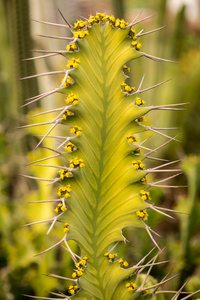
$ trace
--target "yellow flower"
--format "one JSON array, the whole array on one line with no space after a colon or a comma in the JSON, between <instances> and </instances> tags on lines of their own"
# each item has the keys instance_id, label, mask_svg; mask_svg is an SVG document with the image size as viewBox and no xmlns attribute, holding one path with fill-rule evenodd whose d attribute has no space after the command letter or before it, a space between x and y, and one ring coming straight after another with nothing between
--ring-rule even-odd
<instances>
[{"instance_id":1,"label":"yellow flower","mask_svg":"<svg viewBox=\"0 0 200 300\"><path fill-rule=\"evenodd\" d=\"M65 223L64 226L64 233L67 233L69 230L69 223Z\"/></svg>"},{"instance_id":2,"label":"yellow flower","mask_svg":"<svg viewBox=\"0 0 200 300\"><path fill-rule=\"evenodd\" d=\"M119 20L121 19L116 19L115 24L115 26L120 28L124 28L129 24L123 20L125 19L123 19Z\"/></svg>"},{"instance_id":3,"label":"yellow flower","mask_svg":"<svg viewBox=\"0 0 200 300\"><path fill-rule=\"evenodd\" d=\"M62 210L63 212L66 211L67 207L66 209L66 206L62 206L61 208L61 212Z\"/></svg>"},{"instance_id":4,"label":"yellow flower","mask_svg":"<svg viewBox=\"0 0 200 300\"><path fill-rule=\"evenodd\" d=\"M128 267L128 265L129 265L127 261L124 261L121 257L118 262L120 263L122 267Z\"/></svg>"},{"instance_id":5,"label":"yellow flower","mask_svg":"<svg viewBox=\"0 0 200 300\"><path fill-rule=\"evenodd\" d=\"M63 119L66 120L67 120L68 117L73 115L73 113L71 111L67 110L66 111L63 115Z\"/></svg>"},{"instance_id":6,"label":"yellow flower","mask_svg":"<svg viewBox=\"0 0 200 300\"><path fill-rule=\"evenodd\" d=\"M137 42L138 41L134 41L130 44L138 51L140 51L142 46L142 44Z\"/></svg>"},{"instance_id":7,"label":"yellow flower","mask_svg":"<svg viewBox=\"0 0 200 300\"><path fill-rule=\"evenodd\" d=\"M62 203L59 203L55 209L54 210L57 214L59 211L63 211L63 212L67 210L67 206L65 205L64 207Z\"/></svg>"},{"instance_id":8,"label":"yellow flower","mask_svg":"<svg viewBox=\"0 0 200 300\"><path fill-rule=\"evenodd\" d=\"M71 191L71 187L69 184L65 186L61 186L59 187L58 196L60 197L64 197L69 198L70 196L70 194L69 194Z\"/></svg>"},{"instance_id":9,"label":"yellow flower","mask_svg":"<svg viewBox=\"0 0 200 300\"><path fill-rule=\"evenodd\" d=\"M77 271L77 276L80 277L83 275L83 271L82 270L78 270L80 271Z\"/></svg>"},{"instance_id":10,"label":"yellow flower","mask_svg":"<svg viewBox=\"0 0 200 300\"><path fill-rule=\"evenodd\" d=\"M96 15L96 19L101 20L105 18L105 14L103 13L97 13Z\"/></svg>"},{"instance_id":11,"label":"yellow flower","mask_svg":"<svg viewBox=\"0 0 200 300\"><path fill-rule=\"evenodd\" d=\"M90 15L88 22L89 23L92 25L95 23L97 23L98 20L97 19L95 16Z\"/></svg>"},{"instance_id":12,"label":"yellow flower","mask_svg":"<svg viewBox=\"0 0 200 300\"><path fill-rule=\"evenodd\" d=\"M78 137L82 135L82 133L79 129L76 133L76 134Z\"/></svg>"},{"instance_id":13,"label":"yellow flower","mask_svg":"<svg viewBox=\"0 0 200 300\"><path fill-rule=\"evenodd\" d=\"M130 30L129 35L134 41L138 39L137 38L135 30L131 29Z\"/></svg>"},{"instance_id":14,"label":"yellow flower","mask_svg":"<svg viewBox=\"0 0 200 300\"><path fill-rule=\"evenodd\" d=\"M78 22L74 23L74 27L80 29L84 28L87 24L87 21L78 20L76 21Z\"/></svg>"},{"instance_id":15,"label":"yellow flower","mask_svg":"<svg viewBox=\"0 0 200 300\"><path fill-rule=\"evenodd\" d=\"M74 289L70 289L69 292L71 295L74 295L75 293Z\"/></svg>"},{"instance_id":16,"label":"yellow flower","mask_svg":"<svg viewBox=\"0 0 200 300\"><path fill-rule=\"evenodd\" d=\"M132 162L134 169L139 170L145 170L145 168L142 162L139 160L137 161L136 160L132 161Z\"/></svg>"},{"instance_id":17,"label":"yellow flower","mask_svg":"<svg viewBox=\"0 0 200 300\"><path fill-rule=\"evenodd\" d=\"M68 152L72 152L76 147L73 143L69 142L68 143L65 147L65 150Z\"/></svg>"},{"instance_id":18,"label":"yellow flower","mask_svg":"<svg viewBox=\"0 0 200 300\"><path fill-rule=\"evenodd\" d=\"M115 24L116 27L119 27L120 25L120 19L116 19Z\"/></svg>"},{"instance_id":19,"label":"yellow flower","mask_svg":"<svg viewBox=\"0 0 200 300\"><path fill-rule=\"evenodd\" d=\"M70 159L69 164L70 162L70 168L78 167L83 168L85 166L84 163L83 159L78 159L77 157L73 159Z\"/></svg>"},{"instance_id":20,"label":"yellow flower","mask_svg":"<svg viewBox=\"0 0 200 300\"><path fill-rule=\"evenodd\" d=\"M111 16L107 15L105 17L104 16L102 20L105 21L109 21L110 24L114 25L115 23L115 18L112 14Z\"/></svg>"},{"instance_id":21,"label":"yellow flower","mask_svg":"<svg viewBox=\"0 0 200 300\"><path fill-rule=\"evenodd\" d=\"M68 44L66 47L66 50L69 51L73 51L77 49L77 45L74 43L70 43L72 44Z\"/></svg>"},{"instance_id":22,"label":"yellow flower","mask_svg":"<svg viewBox=\"0 0 200 300\"><path fill-rule=\"evenodd\" d=\"M78 59L72 58L72 59L68 61L67 65L67 69L73 68L77 68L80 62L80 59Z\"/></svg>"},{"instance_id":23,"label":"yellow flower","mask_svg":"<svg viewBox=\"0 0 200 300\"><path fill-rule=\"evenodd\" d=\"M72 133L75 133L76 131L76 129L74 127L70 129L71 134Z\"/></svg>"},{"instance_id":24,"label":"yellow flower","mask_svg":"<svg viewBox=\"0 0 200 300\"><path fill-rule=\"evenodd\" d=\"M88 30L76 30L78 31L74 32L74 38L78 38L82 39L83 38L87 35L89 34Z\"/></svg>"},{"instance_id":25,"label":"yellow flower","mask_svg":"<svg viewBox=\"0 0 200 300\"><path fill-rule=\"evenodd\" d=\"M76 105L74 106L78 105L78 101L76 100L74 100L73 103L73 105Z\"/></svg>"},{"instance_id":26,"label":"yellow flower","mask_svg":"<svg viewBox=\"0 0 200 300\"><path fill-rule=\"evenodd\" d=\"M126 65L123 66L123 71L126 72L130 72L130 68Z\"/></svg>"},{"instance_id":27,"label":"yellow flower","mask_svg":"<svg viewBox=\"0 0 200 300\"><path fill-rule=\"evenodd\" d=\"M65 100L67 104L72 103L75 105L79 104L78 103L78 100L79 96L78 95L73 93L72 91L68 96L66 100Z\"/></svg>"},{"instance_id":28,"label":"yellow flower","mask_svg":"<svg viewBox=\"0 0 200 300\"><path fill-rule=\"evenodd\" d=\"M64 82L64 78L62 80L62 84L63 82L65 83L63 85L63 87L68 87L72 82L72 78L69 76L67 76L67 78L65 82Z\"/></svg>"},{"instance_id":29,"label":"yellow flower","mask_svg":"<svg viewBox=\"0 0 200 300\"><path fill-rule=\"evenodd\" d=\"M122 264L123 267L128 267L128 265L129 265L127 261L124 261Z\"/></svg>"},{"instance_id":30,"label":"yellow flower","mask_svg":"<svg viewBox=\"0 0 200 300\"><path fill-rule=\"evenodd\" d=\"M70 196L69 192L66 192L64 196L66 197L64 198L70 198Z\"/></svg>"},{"instance_id":31,"label":"yellow flower","mask_svg":"<svg viewBox=\"0 0 200 300\"><path fill-rule=\"evenodd\" d=\"M82 131L81 133L82 129L82 128L76 125L70 129L71 134L72 133L75 133L78 137L82 135Z\"/></svg>"},{"instance_id":32,"label":"yellow flower","mask_svg":"<svg viewBox=\"0 0 200 300\"><path fill-rule=\"evenodd\" d=\"M126 92L130 93L135 90L135 87L131 87L129 86L124 82L122 82L121 87L123 92Z\"/></svg>"},{"instance_id":33,"label":"yellow flower","mask_svg":"<svg viewBox=\"0 0 200 300\"><path fill-rule=\"evenodd\" d=\"M127 136L127 140L129 144L133 144L134 142L138 142L137 138L135 136L131 135L129 136Z\"/></svg>"},{"instance_id":34,"label":"yellow flower","mask_svg":"<svg viewBox=\"0 0 200 300\"><path fill-rule=\"evenodd\" d=\"M115 18L112 14L110 17L110 22L113 23L115 22Z\"/></svg>"},{"instance_id":35,"label":"yellow flower","mask_svg":"<svg viewBox=\"0 0 200 300\"><path fill-rule=\"evenodd\" d=\"M140 196L143 201L150 200L151 200L150 193L146 191L142 190L140 192Z\"/></svg>"},{"instance_id":36,"label":"yellow flower","mask_svg":"<svg viewBox=\"0 0 200 300\"><path fill-rule=\"evenodd\" d=\"M130 292L131 292L138 287L137 286L135 283L131 282L132 283L126 283L125 286L128 290Z\"/></svg>"},{"instance_id":37,"label":"yellow flower","mask_svg":"<svg viewBox=\"0 0 200 300\"><path fill-rule=\"evenodd\" d=\"M146 210L140 210L142 211L138 211L137 210L136 215L141 218L145 221L148 219L148 212L147 214Z\"/></svg>"},{"instance_id":38,"label":"yellow flower","mask_svg":"<svg viewBox=\"0 0 200 300\"><path fill-rule=\"evenodd\" d=\"M60 177L63 181L64 178L68 178L72 176L71 175L69 171L65 169L61 169L59 172Z\"/></svg>"},{"instance_id":39,"label":"yellow flower","mask_svg":"<svg viewBox=\"0 0 200 300\"><path fill-rule=\"evenodd\" d=\"M115 260L113 259L117 258L117 254L113 254L109 253L108 258L112 260Z\"/></svg>"},{"instance_id":40,"label":"yellow flower","mask_svg":"<svg viewBox=\"0 0 200 300\"><path fill-rule=\"evenodd\" d=\"M135 102L137 106L144 105L146 102L139 97L137 97Z\"/></svg>"}]
</instances>

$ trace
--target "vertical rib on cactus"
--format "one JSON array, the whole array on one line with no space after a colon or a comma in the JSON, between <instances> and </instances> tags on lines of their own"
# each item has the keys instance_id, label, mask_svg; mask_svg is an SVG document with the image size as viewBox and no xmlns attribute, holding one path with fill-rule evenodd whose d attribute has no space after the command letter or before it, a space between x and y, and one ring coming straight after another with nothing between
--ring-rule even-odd
<instances>
[{"instance_id":1,"label":"vertical rib on cactus","mask_svg":"<svg viewBox=\"0 0 200 300\"><path fill-rule=\"evenodd\" d=\"M141 223L135 212L143 209L147 206L140 198L139 193L144 187L140 181L146 173L134 171L132 162L134 158L131 154L134 149L127 141L127 137L138 130L138 126L134 121L149 110L145 108L141 108L134 104L135 97L123 93L121 85L126 78L123 72L123 65L128 61L141 56L131 45L131 40L128 36L130 29L113 28L108 22L99 23L88 29L88 35L78 42L79 51L65 54L69 60L80 60L78 67L71 71L70 75L75 82L61 91L68 94L73 93L79 95L78 105L70 108L75 115L66 120L66 124L81 126L83 135L72 140L77 148L77 152L68 154L69 159L76 156L84 160L85 166L73 172L73 177L68 180L72 188L66 219L69 224L69 230L67 238L75 240L80 247L83 255L88 257L87 270L79 281L81 290L76 297L94 297L98 299L112 299L116 289L120 282L133 272L133 270L123 270L119 263L111 264L104 255L111 243L123 240L121 229L130 226L141 226ZM119 276L112 276L113 272L117 272Z\"/></svg>"},{"instance_id":2,"label":"vertical rib on cactus","mask_svg":"<svg viewBox=\"0 0 200 300\"><path fill-rule=\"evenodd\" d=\"M58 51L68 59L64 78L60 87L51 92L31 98L26 105L33 103L49 94L57 91L67 94L65 106L60 109L57 118L46 123L53 124L52 128L42 137L42 141L49 136L54 127L61 123L70 126L71 135L64 137L50 136L61 139L61 143L54 152L58 155L65 157L66 166L45 166L58 168L58 176L53 182L59 182L58 191L60 201L55 209L56 216L47 220L52 222L49 232L56 223L59 217L62 216L64 236L57 244L40 253L44 253L64 241L75 263L75 269L70 280L74 281L75 285L69 286L68 293L73 299L104 300L135 299L145 291L146 278L140 288L131 281L131 276L136 274L138 266L130 267L127 262L113 254L112 245L121 241L126 241L121 231L127 227L141 227L145 228L156 244L151 234L151 230L144 222L148 217L146 209L154 207L147 202L151 200L148 188L163 180L148 185L146 175L151 172L159 172L158 168L146 170L142 160L155 151L143 146L143 142L137 140L143 130L149 130L162 135L170 140L162 146L175 139L159 131L164 129L145 126L143 116L152 109L178 109L171 106L155 107L147 107L138 94L142 92L140 86L136 94L134 87L128 86L125 81L129 69L125 64L129 61L145 56L155 60L161 59L140 52L141 46L131 25L122 20L116 19L112 16L107 16L99 13L95 16L90 16L89 20L79 21L75 23L73 28L74 38L72 42L66 46L67 51ZM70 251L67 241L74 240L81 249L81 258ZM156 294L158 285L154 284L150 293ZM149 260L150 269L155 263L156 256L154 260ZM149 151L146 155L143 150ZM159 212L159 207L154 208Z\"/></svg>"}]
</instances>

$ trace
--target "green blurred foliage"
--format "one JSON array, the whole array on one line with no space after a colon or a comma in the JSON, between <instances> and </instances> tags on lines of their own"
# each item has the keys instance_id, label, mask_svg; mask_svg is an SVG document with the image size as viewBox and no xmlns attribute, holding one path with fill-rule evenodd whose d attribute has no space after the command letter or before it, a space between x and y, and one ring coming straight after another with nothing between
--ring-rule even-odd
<instances>
[{"instance_id":1,"label":"green blurred foliage","mask_svg":"<svg viewBox=\"0 0 200 300\"><path fill-rule=\"evenodd\" d=\"M54 207L50 204L27 204L28 201L37 201L51 198L51 194L55 194L54 189L40 182L36 184L31 180L19 178L18 173L27 173L23 166L29 161L34 160L50 155L47 149L39 149L29 153L29 158L25 158L24 153L35 147L38 138L31 138L31 134L40 134L40 131L28 130L27 134L14 130L19 121L26 122L25 118L17 112L22 100L38 93L38 82L34 80L21 83L17 78L36 73L34 62L24 62L20 60L31 56L32 41L30 37L29 10L28 1L0 1L0 62L1 66L0 77L1 120L0 131L0 162L1 166L0 183L0 287L0 299L10 300L14 299L19 300L24 299L21 293L41 296L46 294L48 290L57 290L64 291L67 283L41 275L52 272L66 277L70 276L73 267L69 256L61 246L39 257L33 256L56 243L61 237L58 230L53 230L50 238L45 236L48 226L44 224L19 229L24 224L51 217ZM137 31L144 28L150 30L168 24L169 26L161 31L156 32L146 37L142 48L144 52L174 60L177 64L157 63L143 58L138 65L134 65L131 79L137 87L145 72L144 88L172 77L173 80L158 88L149 91L143 96L148 105L155 104L189 102L185 111L181 112L173 112L151 113L148 122L159 127L180 126L183 134L179 137L183 144L172 142L159 152L157 156L169 159L183 158L182 166L185 176L181 176L176 184L183 185L188 184L189 189L171 190L152 189L151 196L154 205L173 208L188 213L188 215L177 214L175 219L170 219L153 211L148 212L149 216L148 225L163 237L155 239L161 247L167 244L167 248L161 255L161 259L170 259L172 262L152 270L152 275L161 280L170 269L183 274L168 285L169 289L178 289L189 276L193 276L186 288L187 292L199 289L200 251L199 235L200 219L199 189L200 183L200 104L199 100L200 92L200 83L199 24L191 23L186 19L186 7L182 6L177 14L172 16L166 6L167 0L159 0L153 1L139 0L113 1L113 11L123 18L134 16L142 10L144 16L155 13L156 17L137 27ZM128 228L125 232L127 239L138 246L133 249L131 243L126 245L126 253L124 245L120 245L118 251L122 257L126 257L130 264L139 260L153 247L146 232L141 230L136 232ZM46 169L42 170L32 166L29 170L32 176L49 177L56 175ZM149 146L154 148L162 143L162 139L156 137L149 140ZM168 132L164 132L174 136L180 131ZM96 6L98 12L96 1L92 9ZM65 11L64 15L70 18ZM45 146L51 146L50 142Z\"/></svg>"}]
</instances>

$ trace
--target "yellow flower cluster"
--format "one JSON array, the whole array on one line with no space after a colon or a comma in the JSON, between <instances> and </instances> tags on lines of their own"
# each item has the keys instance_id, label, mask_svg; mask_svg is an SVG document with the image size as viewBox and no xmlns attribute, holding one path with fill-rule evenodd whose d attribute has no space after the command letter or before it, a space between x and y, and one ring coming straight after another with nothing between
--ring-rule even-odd
<instances>
[{"instance_id":1,"label":"yellow flower cluster","mask_svg":"<svg viewBox=\"0 0 200 300\"><path fill-rule=\"evenodd\" d=\"M72 286L74 285L70 285L68 289L68 292L72 295L74 295L79 288L77 285Z\"/></svg>"},{"instance_id":2,"label":"yellow flower cluster","mask_svg":"<svg viewBox=\"0 0 200 300\"><path fill-rule=\"evenodd\" d=\"M72 103L74 104L72 105L76 105L74 106L78 105L78 100L79 96L78 95L73 93L72 91L68 96L66 100L65 100L67 104Z\"/></svg>"},{"instance_id":3,"label":"yellow flower cluster","mask_svg":"<svg viewBox=\"0 0 200 300\"><path fill-rule=\"evenodd\" d=\"M88 20L88 22L91 26L92 25L98 22L97 18L95 16L91 15L90 16Z\"/></svg>"},{"instance_id":4,"label":"yellow flower cluster","mask_svg":"<svg viewBox=\"0 0 200 300\"><path fill-rule=\"evenodd\" d=\"M103 255L109 259L107 260L111 260L109 261L114 262L115 258L119 257L118 256L117 254L112 254L108 252L107 252Z\"/></svg>"},{"instance_id":5,"label":"yellow flower cluster","mask_svg":"<svg viewBox=\"0 0 200 300\"><path fill-rule=\"evenodd\" d=\"M129 35L134 41L138 39L137 38L135 30L131 29L130 30Z\"/></svg>"},{"instance_id":6,"label":"yellow flower cluster","mask_svg":"<svg viewBox=\"0 0 200 300\"><path fill-rule=\"evenodd\" d=\"M80 57L79 59L75 59L73 56L73 58L69 60L66 66L67 66L67 69L73 68L77 68L80 62Z\"/></svg>"},{"instance_id":7,"label":"yellow flower cluster","mask_svg":"<svg viewBox=\"0 0 200 300\"><path fill-rule=\"evenodd\" d=\"M122 268L123 267L128 267L128 265L129 265L127 261L125 261L121 258L120 257L119 261L118 261Z\"/></svg>"},{"instance_id":8,"label":"yellow flower cluster","mask_svg":"<svg viewBox=\"0 0 200 300\"><path fill-rule=\"evenodd\" d=\"M83 268L79 268L78 270L72 273L72 278L78 278L82 276L84 271L84 269Z\"/></svg>"},{"instance_id":9,"label":"yellow flower cluster","mask_svg":"<svg viewBox=\"0 0 200 300\"><path fill-rule=\"evenodd\" d=\"M115 18L112 14L111 16L107 15L103 18L103 21L108 21L110 24L115 25Z\"/></svg>"},{"instance_id":10,"label":"yellow flower cluster","mask_svg":"<svg viewBox=\"0 0 200 300\"><path fill-rule=\"evenodd\" d=\"M137 97L135 102L137 106L144 105L146 102L139 97Z\"/></svg>"},{"instance_id":11,"label":"yellow flower cluster","mask_svg":"<svg viewBox=\"0 0 200 300\"><path fill-rule=\"evenodd\" d=\"M76 263L75 267L76 265L76 268L80 268L81 266L81 268L86 266L88 258L89 257L84 256L86 257L82 257L84 258L77 263Z\"/></svg>"},{"instance_id":12,"label":"yellow flower cluster","mask_svg":"<svg viewBox=\"0 0 200 300\"><path fill-rule=\"evenodd\" d=\"M134 41L130 44L138 51L140 51L142 46L142 44L136 41Z\"/></svg>"},{"instance_id":13,"label":"yellow flower cluster","mask_svg":"<svg viewBox=\"0 0 200 300\"><path fill-rule=\"evenodd\" d=\"M141 211L137 211L136 214L137 216L141 218L145 221L148 219L148 212L147 214L146 210L139 210Z\"/></svg>"},{"instance_id":14,"label":"yellow flower cluster","mask_svg":"<svg viewBox=\"0 0 200 300\"><path fill-rule=\"evenodd\" d=\"M67 207L68 206L63 206L62 202L61 204L60 202L54 210L57 214L59 211L64 211L62 212L66 211Z\"/></svg>"},{"instance_id":15,"label":"yellow flower cluster","mask_svg":"<svg viewBox=\"0 0 200 300\"><path fill-rule=\"evenodd\" d=\"M73 37L76 38L82 39L87 35L89 34L88 30L76 30L78 31L74 32Z\"/></svg>"},{"instance_id":16,"label":"yellow flower cluster","mask_svg":"<svg viewBox=\"0 0 200 300\"><path fill-rule=\"evenodd\" d=\"M134 142L138 142L137 138L135 136L131 135L129 136L127 136L127 140L129 144L133 144Z\"/></svg>"},{"instance_id":17,"label":"yellow flower cluster","mask_svg":"<svg viewBox=\"0 0 200 300\"><path fill-rule=\"evenodd\" d=\"M71 168L75 168L78 167L83 168L85 165L83 159L78 159L77 157L73 159L70 159L70 163L69 167Z\"/></svg>"},{"instance_id":18,"label":"yellow flower cluster","mask_svg":"<svg viewBox=\"0 0 200 300\"><path fill-rule=\"evenodd\" d=\"M70 111L68 110L67 109L63 115L63 119L66 120L68 120L66 119L74 114Z\"/></svg>"},{"instance_id":19,"label":"yellow flower cluster","mask_svg":"<svg viewBox=\"0 0 200 300\"><path fill-rule=\"evenodd\" d=\"M124 28L127 26L128 26L128 22L125 22L124 19L119 20L121 19L116 19L115 23L115 27Z\"/></svg>"},{"instance_id":20,"label":"yellow flower cluster","mask_svg":"<svg viewBox=\"0 0 200 300\"><path fill-rule=\"evenodd\" d=\"M61 197L69 198L70 197L71 187L69 184L65 186L60 186L58 192L58 196Z\"/></svg>"},{"instance_id":21,"label":"yellow flower cluster","mask_svg":"<svg viewBox=\"0 0 200 300\"><path fill-rule=\"evenodd\" d=\"M135 283L131 282L132 283L126 283L125 286L128 290L130 292L131 292L138 287Z\"/></svg>"},{"instance_id":22,"label":"yellow flower cluster","mask_svg":"<svg viewBox=\"0 0 200 300\"><path fill-rule=\"evenodd\" d=\"M126 65L124 65L123 68L123 72L130 72L130 68Z\"/></svg>"},{"instance_id":23,"label":"yellow flower cluster","mask_svg":"<svg viewBox=\"0 0 200 300\"><path fill-rule=\"evenodd\" d=\"M64 233L67 233L69 230L69 223L65 223L64 226L64 231L63 229Z\"/></svg>"},{"instance_id":24,"label":"yellow flower cluster","mask_svg":"<svg viewBox=\"0 0 200 300\"><path fill-rule=\"evenodd\" d=\"M66 47L66 50L69 51L73 51L77 49L77 45L74 43L70 43L72 44L68 44Z\"/></svg>"},{"instance_id":25,"label":"yellow flower cluster","mask_svg":"<svg viewBox=\"0 0 200 300\"><path fill-rule=\"evenodd\" d=\"M64 148L67 152L73 152L71 151L75 150L76 147L73 143L69 142L68 143Z\"/></svg>"},{"instance_id":26,"label":"yellow flower cluster","mask_svg":"<svg viewBox=\"0 0 200 300\"><path fill-rule=\"evenodd\" d=\"M70 132L76 134L78 137L81 136L82 132L81 133L82 129L82 128L76 125L70 129Z\"/></svg>"},{"instance_id":27,"label":"yellow flower cluster","mask_svg":"<svg viewBox=\"0 0 200 300\"><path fill-rule=\"evenodd\" d=\"M82 276L84 271L85 270L88 258L87 256L84 256L82 260L81 260L77 263L75 265L77 269L76 271L72 273L72 278L78 278Z\"/></svg>"},{"instance_id":28,"label":"yellow flower cluster","mask_svg":"<svg viewBox=\"0 0 200 300\"><path fill-rule=\"evenodd\" d=\"M74 23L74 28L80 29L84 28L87 24L87 21L79 20L78 19L76 23Z\"/></svg>"},{"instance_id":29,"label":"yellow flower cluster","mask_svg":"<svg viewBox=\"0 0 200 300\"><path fill-rule=\"evenodd\" d=\"M108 16L110 15L106 15L103 13L97 13L96 16L90 15L89 20L88 18L88 22L91 26L92 25L96 23L99 23L100 21L104 22L108 22L107 21L112 25L119 28L126 28L124 27L128 26L128 22L125 22L124 19L122 19L120 20L119 18L115 19L116 18L112 15Z\"/></svg>"},{"instance_id":30,"label":"yellow flower cluster","mask_svg":"<svg viewBox=\"0 0 200 300\"><path fill-rule=\"evenodd\" d=\"M64 83L64 79L62 80L63 86L64 87L68 87L72 82L72 78L69 76L67 76L67 78L65 82Z\"/></svg>"},{"instance_id":31,"label":"yellow flower cluster","mask_svg":"<svg viewBox=\"0 0 200 300\"><path fill-rule=\"evenodd\" d=\"M145 168L143 164L140 160L136 161L134 161L136 160L132 161L133 166L135 170L145 170Z\"/></svg>"},{"instance_id":32,"label":"yellow flower cluster","mask_svg":"<svg viewBox=\"0 0 200 300\"><path fill-rule=\"evenodd\" d=\"M143 201L146 201L151 200L150 193L144 190L141 190L140 192L140 196Z\"/></svg>"},{"instance_id":33,"label":"yellow flower cluster","mask_svg":"<svg viewBox=\"0 0 200 300\"><path fill-rule=\"evenodd\" d=\"M143 100L139 97L138 96L135 100L135 104L138 106L143 105L147 102Z\"/></svg>"},{"instance_id":34,"label":"yellow flower cluster","mask_svg":"<svg viewBox=\"0 0 200 300\"><path fill-rule=\"evenodd\" d=\"M67 170L65 169L61 169L60 171L59 169L59 174L61 179L63 180L65 178L70 178L71 177L71 173Z\"/></svg>"},{"instance_id":35,"label":"yellow flower cluster","mask_svg":"<svg viewBox=\"0 0 200 300\"><path fill-rule=\"evenodd\" d=\"M121 84L122 91L125 92L132 93L130 92L135 91L135 87L131 87L126 84L125 81Z\"/></svg>"},{"instance_id":36,"label":"yellow flower cluster","mask_svg":"<svg viewBox=\"0 0 200 300\"><path fill-rule=\"evenodd\" d=\"M96 23L99 23L101 21L110 21L110 17L113 21L114 23L115 21L115 20L114 16L111 16L111 17L107 15L106 15L103 13L97 13L96 16L90 15L89 20L88 18L88 22L91 26L92 25Z\"/></svg>"}]
</instances>

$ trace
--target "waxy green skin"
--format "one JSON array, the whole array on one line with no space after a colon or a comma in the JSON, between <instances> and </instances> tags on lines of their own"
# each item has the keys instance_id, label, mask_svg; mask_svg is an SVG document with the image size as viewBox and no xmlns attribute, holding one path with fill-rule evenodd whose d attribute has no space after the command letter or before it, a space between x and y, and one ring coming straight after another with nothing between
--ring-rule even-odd
<instances>
[{"instance_id":1,"label":"waxy green skin","mask_svg":"<svg viewBox=\"0 0 200 300\"><path fill-rule=\"evenodd\" d=\"M69 207L65 214L65 218L69 225L67 240L74 240L80 248L82 255L88 257L87 267L79 282L80 290L72 299L103 300L136 299L139 295L130 293L125 286L126 279L133 273L134 269L130 268L122 268L118 262L112 263L103 255L112 243L125 240L122 234L123 227L143 227L143 224L135 212L144 209L148 206L141 199L139 194L145 187L140 180L146 175L146 171L138 171L133 168L132 161L144 158L132 153L137 148L128 144L127 137L131 134L137 133L143 130L135 120L148 112L149 108L135 105L135 99L137 95L128 95L122 92L121 84L126 78L122 69L123 65L129 61L138 58L142 55L131 46L131 39L127 36L130 30L129 28L123 29L114 28L106 22L93 25L93 27L88 29L89 35L78 41L79 51L64 54L69 59L73 58L80 59L79 67L69 72L70 76L74 79L74 83L68 87L63 88L61 92L68 94L72 92L79 95L78 105L70 108L74 115L63 122L72 126L77 125L82 127L82 135L73 139L73 143L77 146L78 150L73 153L65 154L70 159L76 157L84 159L85 166L73 172L73 177L64 181L72 186L71 197L66 201Z\"/></svg>"}]
</instances>

